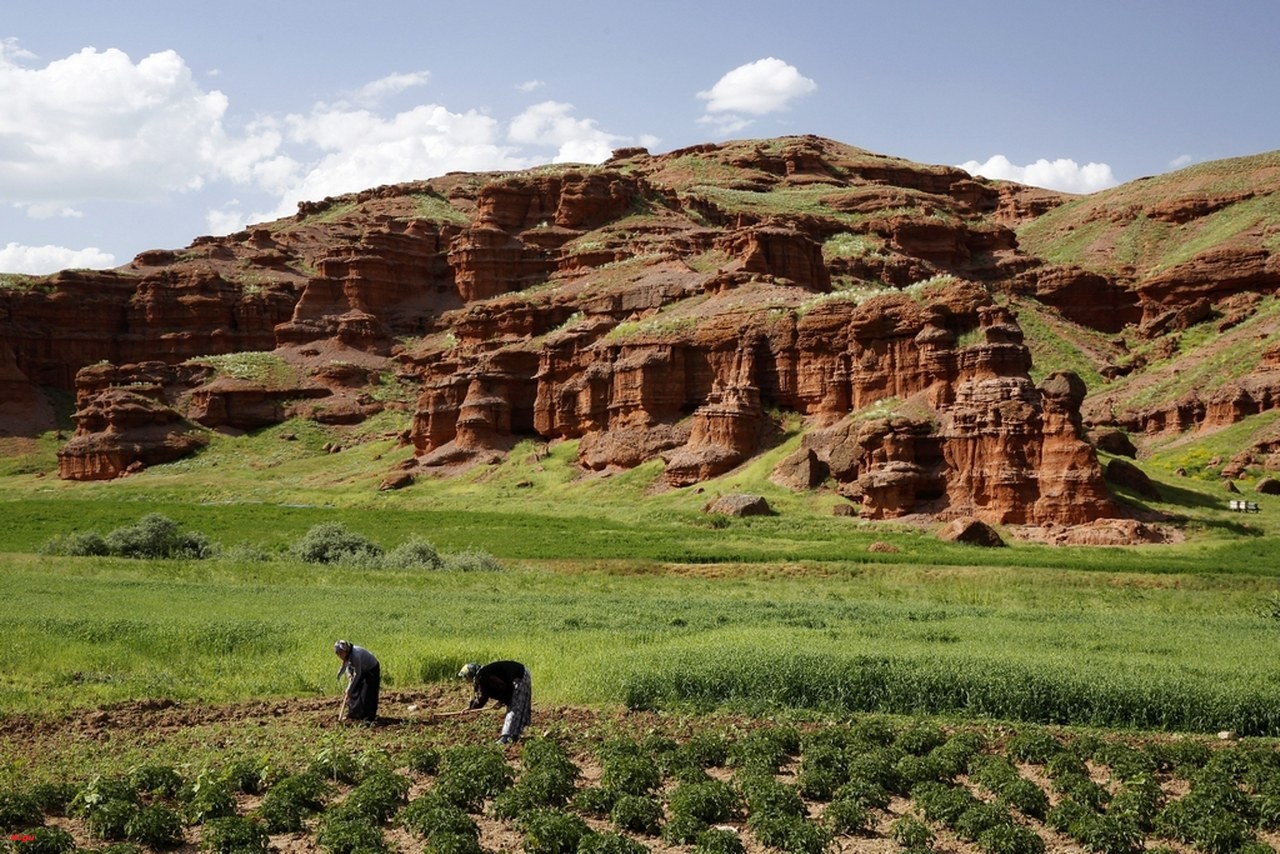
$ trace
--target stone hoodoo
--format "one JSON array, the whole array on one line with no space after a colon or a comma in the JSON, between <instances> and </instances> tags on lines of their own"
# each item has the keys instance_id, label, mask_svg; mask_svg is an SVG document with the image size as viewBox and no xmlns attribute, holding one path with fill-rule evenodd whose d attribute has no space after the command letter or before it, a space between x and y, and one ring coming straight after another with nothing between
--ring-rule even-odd
<instances>
[{"instance_id":1,"label":"stone hoodoo","mask_svg":"<svg viewBox=\"0 0 1280 854\"><path fill-rule=\"evenodd\" d=\"M1221 423L1280 406L1279 356L1226 383L1138 412L1064 371L1033 373L1022 320L1078 325L1104 338L1156 341L1209 321L1244 337L1261 301L1279 286L1280 269L1265 240L1212 247L1164 263L1108 269L1087 252L1069 263L1061 252L1031 253L1026 246L1076 234L1079 222L1129 225L1143 212L1126 198L1085 208L1080 220L1055 221L1083 207L1064 194L977 179L954 167L915 164L811 136L698 146L657 156L626 148L600 166L559 165L513 173L454 174L299 205L298 215L223 237L200 237L184 251L153 250L115 271L69 271L0 290L0 398L37 414L41 386L77 392L76 432L59 461L63 478L110 477L185 454L202 442L203 430L251 430L299 416L334 424L358 423L386 405L374 387L389 380L411 389L413 469L446 471L503 457L522 438L576 442L580 467L603 472L661 459L666 487L685 487L718 477L753 459L799 424L800 448L776 467L774 479L796 489L835 488L874 519L926 514L994 523L1077 524L1118 514L1085 430L1105 426L1134 435ZM1187 228L1259 193L1156 193L1148 217L1171 228ZM1112 379L1176 350L1176 341L1101 370ZM272 369L242 373L211 357L238 354L270 356Z\"/></svg>"}]
</instances>

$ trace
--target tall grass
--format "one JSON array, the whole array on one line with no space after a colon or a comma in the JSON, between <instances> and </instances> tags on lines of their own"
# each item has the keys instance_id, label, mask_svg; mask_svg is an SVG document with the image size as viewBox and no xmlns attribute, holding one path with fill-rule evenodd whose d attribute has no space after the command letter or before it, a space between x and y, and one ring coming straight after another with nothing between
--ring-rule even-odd
<instances>
[{"instance_id":1,"label":"tall grass","mask_svg":"<svg viewBox=\"0 0 1280 854\"><path fill-rule=\"evenodd\" d=\"M1119 576L1064 571L873 567L821 571L724 568L718 577L597 571L554 572L532 567L494 574L376 571L277 562L248 564L106 559L40 559L6 555L0 561L6 581L8 654L0 662L0 712L66 708L147 696L221 702L265 696L321 695L334 690L331 643L347 636L383 657L385 684L402 688L451 677L462 661L514 657L533 669L541 703L673 706L934 712L1101 725L1275 732L1280 664L1253 654L1273 643L1277 624L1267 604L1275 586L1258 579Z\"/></svg>"}]
</instances>

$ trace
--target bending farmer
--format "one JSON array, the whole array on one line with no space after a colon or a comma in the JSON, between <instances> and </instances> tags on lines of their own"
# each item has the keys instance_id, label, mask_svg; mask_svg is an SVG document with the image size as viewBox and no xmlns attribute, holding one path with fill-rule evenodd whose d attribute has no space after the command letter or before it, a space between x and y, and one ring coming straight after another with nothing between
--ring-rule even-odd
<instances>
[{"instance_id":1,"label":"bending farmer","mask_svg":"<svg viewBox=\"0 0 1280 854\"><path fill-rule=\"evenodd\" d=\"M340 679L345 673L348 677L340 719L375 721L377 717L380 683L380 669L378 660L370 651L345 640L338 640L334 646L334 651L342 662L336 677Z\"/></svg>"},{"instance_id":2,"label":"bending farmer","mask_svg":"<svg viewBox=\"0 0 1280 854\"><path fill-rule=\"evenodd\" d=\"M518 740L522 731L531 720L531 675L525 666L517 662L504 660L491 663L482 667L474 662L463 666L458 675L471 681L474 688L474 696L468 707L472 710L482 708L491 697L497 704L506 706L508 710L504 720L499 744L508 744Z\"/></svg>"}]
</instances>

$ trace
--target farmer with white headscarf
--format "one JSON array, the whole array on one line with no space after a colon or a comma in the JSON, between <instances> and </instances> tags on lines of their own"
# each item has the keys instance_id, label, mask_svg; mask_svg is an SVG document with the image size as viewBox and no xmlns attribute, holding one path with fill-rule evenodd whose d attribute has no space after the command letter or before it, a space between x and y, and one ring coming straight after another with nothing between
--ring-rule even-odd
<instances>
[{"instance_id":1,"label":"farmer with white headscarf","mask_svg":"<svg viewBox=\"0 0 1280 854\"><path fill-rule=\"evenodd\" d=\"M471 681L474 689L474 695L468 707L469 711L479 709L491 699L508 708L498 743L505 745L518 740L522 731L531 720L531 675L524 665L514 661L504 660L491 663L482 667L476 663L469 663L463 666L458 675Z\"/></svg>"},{"instance_id":2,"label":"farmer with white headscarf","mask_svg":"<svg viewBox=\"0 0 1280 854\"><path fill-rule=\"evenodd\" d=\"M342 662L336 677L340 680L345 673L349 677L339 719L374 722L377 717L380 683L380 667L377 658L369 651L346 640L338 640L334 646L334 652Z\"/></svg>"}]
</instances>

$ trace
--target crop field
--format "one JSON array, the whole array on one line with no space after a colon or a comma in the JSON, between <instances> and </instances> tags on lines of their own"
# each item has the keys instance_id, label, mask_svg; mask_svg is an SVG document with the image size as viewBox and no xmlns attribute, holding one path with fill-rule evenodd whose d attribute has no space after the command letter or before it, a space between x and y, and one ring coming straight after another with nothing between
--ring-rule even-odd
<instances>
[{"instance_id":1,"label":"crop field","mask_svg":"<svg viewBox=\"0 0 1280 854\"><path fill-rule=\"evenodd\" d=\"M331 434L293 424L289 443L272 432L217 440L200 456L111 483L65 484L47 476L49 450L35 447L21 467L0 473L0 570L6 606L0 676L0 822L14 854L78 849L256 851L662 851L1091 852L1274 851L1280 819L1280 557L1277 498L1260 494L1261 513L1231 514L1209 480L1171 477L1191 451L1171 448L1147 467L1166 500L1135 505L1179 519L1185 542L1119 548L1051 547L1009 537L1006 549L983 549L940 542L929 528L833 516L834 495L793 495L768 483L767 472L796 442L785 435L773 456L696 490L655 490L656 467L585 481L572 471L572 444L518 449L505 464L384 494L376 483L407 450L381 440L322 455ZM535 674L535 720L525 741L502 750L493 745L500 715L440 717L469 698L455 673L462 662L517 658ZM384 718L373 728L338 725L332 641L342 636L376 651L384 667ZM766 496L777 515L738 519L700 512L714 495L745 491Z\"/></svg>"}]
</instances>

